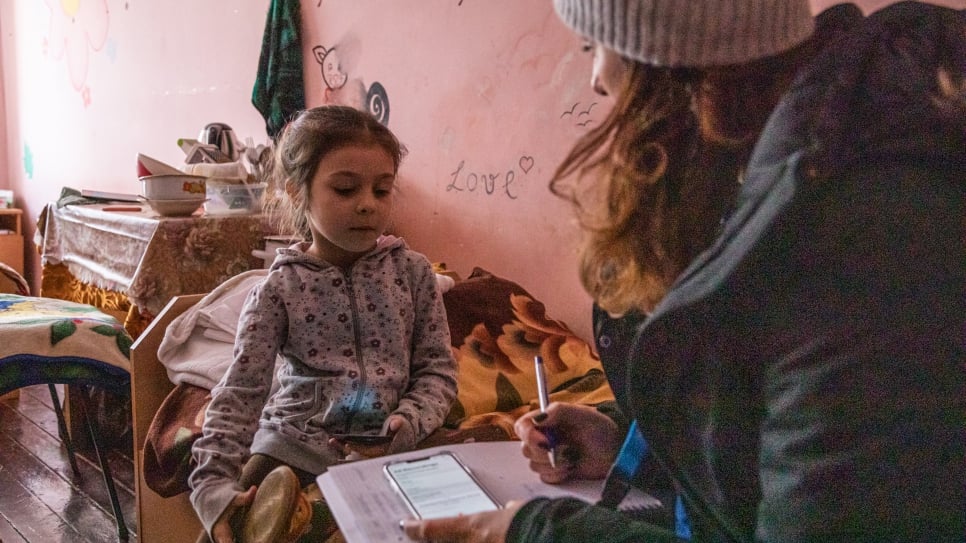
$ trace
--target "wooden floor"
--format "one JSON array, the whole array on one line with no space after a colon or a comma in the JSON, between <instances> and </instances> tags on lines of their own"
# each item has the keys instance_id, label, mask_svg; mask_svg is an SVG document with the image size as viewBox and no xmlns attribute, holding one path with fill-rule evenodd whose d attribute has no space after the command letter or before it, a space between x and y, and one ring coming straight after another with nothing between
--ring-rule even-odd
<instances>
[{"instance_id":1,"label":"wooden floor","mask_svg":"<svg viewBox=\"0 0 966 543\"><path fill-rule=\"evenodd\" d=\"M82 542L103 543L119 540L108 493L94 454L77 456L80 475L72 472L66 451L58 436L57 421L46 385L21 388L19 398L0 400L0 543L67 543ZM109 458L131 543L137 543L132 459L130 450L110 450ZM61 387L59 391L62 400L63 392Z\"/></svg>"}]
</instances>

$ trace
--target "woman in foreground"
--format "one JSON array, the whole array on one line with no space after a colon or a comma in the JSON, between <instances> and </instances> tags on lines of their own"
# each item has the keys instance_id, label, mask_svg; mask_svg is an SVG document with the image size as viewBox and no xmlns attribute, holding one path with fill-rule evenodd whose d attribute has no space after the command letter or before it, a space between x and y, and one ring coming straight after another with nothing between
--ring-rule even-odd
<instances>
[{"instance_id":1,"label":"woman in foreground","mask_svg":"<svg viewBox=\"0 0 966 543\"><path fill-rule=\"evenodd\" d=\"M579 214L591 237L581 266L585 285L608 316L647 314L627 348L625 368L607 368L623 412L637 423L650 446L649 460L668 476L684 505L695 541L962 541L966 530L963 421L966 312L966 251L963 228L966 160L966 25L962 11L911 1L888 6L864 18L855 6L833 6L813 21L805 0L740 0L732 2L694 2L690 0L554 0L560 18L597 49L596 82L618 99L615 115L647 111L641 138L622 148L615 137L581 140L558 172L553 189L580 204ZM642 187L668 178L668 169L690 163L679 154L709 144L751 152L734 171L742 186L715 240L685 270L649 278L667 245L634 243L640 229L606 229L618 222L630 195L640 203L644 223L676 203L649 200ZM450 519L403 522L408 536L425 541L676 541L680 536L668 527L640 521L610 508L566 499L538 499L493 512ZM525 416L516 425L532 467L545 481L603 477L624 436L617 424L596 410L553 403L546 415ZM563 185L563 177L604 173L594 199ZM680 92L699 125L684 144L672 137L685 119ZM545 432L554 432L557 448L570 450L551 468Z\"/></svg>"}]
</instances>

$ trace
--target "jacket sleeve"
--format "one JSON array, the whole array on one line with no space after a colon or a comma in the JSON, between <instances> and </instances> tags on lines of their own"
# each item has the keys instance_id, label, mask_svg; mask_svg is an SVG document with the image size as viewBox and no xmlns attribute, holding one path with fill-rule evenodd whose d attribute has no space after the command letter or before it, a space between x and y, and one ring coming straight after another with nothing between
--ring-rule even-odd
<instances>
[{"instance_id":1,"label":"jacket sleeve","mask_svg":"<svg viewBox=\"0 0 966 543\"><path fill-rule=\"evenodd\" d=\"M610 509L589 504L580 500L569 498L555 499L539 498L525 504L515 516L510 526L506 539L507 543L535 543L546 542L561 543L595 541L605 541L612 543L633 542L637 543L645 541L649 543L683 542L671 531L649 523L638 521L626 514Z\"/></svg>"},{"instance_id":2,"label":"jacket sleeve","mask_svg":"<svg viewBox=\"0 0 966 543\"><path fill-rule=\"evenodd\" d=\"M211 392L212 399L206 412L201 436L192 446L192 456L197 466L188 479L192 489L191 502L206 531L210 532L212 526L238 492L243 490L237 482L243 464L250 456L250 448L262 409L270 392L279 338L286 328L285 311L280 297L274 295L274 290L267 282L252 290L241 313L233 361L220 381Z\"/></svg>"},{"instance_id":3,"label":"jacket sleeve","mask_svg":"<svg viewBox=\"0 0 966 543\"><path fill-rule=\"evenodd\" d=\"M453 355L443 298L439 290L435 274L428 261L423 258L416 260L417 268L413 270L414 327L411 348L411 360L409 385L394 413L406 416L416 431L416 439L421 440L441 426L456 396L457 390L456 380L457 364Z\"/></svg>"}]
</instances>

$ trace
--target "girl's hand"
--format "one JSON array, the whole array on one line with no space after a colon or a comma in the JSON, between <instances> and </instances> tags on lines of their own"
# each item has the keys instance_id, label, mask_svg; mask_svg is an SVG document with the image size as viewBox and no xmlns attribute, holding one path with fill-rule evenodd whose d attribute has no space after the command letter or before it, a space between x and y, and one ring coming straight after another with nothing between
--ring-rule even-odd
<instances>
[{"instance_id":1,"label":"girl's hand","mask_svg":"<svg viewBox=\"0 0 966 543\"><path fill-rule=\"evenodd\" d=\"M510 525L515 514L522 506L524 502L520 501L510 501L503 509L469 515L463 515L443 519L423 520L409 519L402 521L401 526L408 537L416 541L430 541L434 543L504 543Z\"/></svg>"},{"instance_id":2,"label":"girl's hand","mask_svg":"<svg viewBox=\"0 0 966 543\"><path fill-rule=\"evenodd\" d=\"M347 460L357 460L363 458L373 458L386 455L390 442L388 441L372 443L359 442L355 441L344 441L338 438L331 437L328 442L329 446L335 449L345 456Z\"/></svg>"},{"instance_id":3,"label":"girl's hand","mask_svg":"<svg viewBox=\"0 0 966 543\"><path fill-rule=\"evenodd\" d=\"M235 539L230 522L238 511L251 505L254 499L257 487L252 485L249 489L244 492L238 493L213 526L211 534L214 543L234 543Z\"/></svg>"},{"instance_id":4,"label":"girl's hand","mask_svg":"<svg viewBox=\"0 0 966 543\"><path fill-rule=\"evenodd\" d=\"M618 452L623 438L615 422L591 406L554 402L549 405L545 414L533 410L518 419L514 427L522 443L522 452L530 461L530 467L545 483L556 484L572 479L600 479L605 477ZM548 433L554 437L556 467L552 466L549 458L550 444Z\"/></svg>"},{"instance_id":5,"label":"girl's hand","mask_svg":"<svg viewBox=\"0 0 966 543\"><path fill-rule=\"evenodd\" d=\"M392 437L388 442L371 444L343 441L335 437L329 439L328 444L346 456L356 455L366 458L372 458L413 450L416 445L415 431L407 418L401 415L390 415L384 424L383 434Z\"/></svg>"},{"instance_id":6,"label":"girl's hand","mask_svg":"<svg viewBox=\"0 0 966 543\"><path fill-rule=\"evenodd\" d=\"M384 432L388 435L392 435L393 438L388 447L387 454L392 454L409 451L415 449L416 445L416 435L415 430L409 420L405 417L401 415L390 415L387 420L384 426Z\"/></svg>"}]
</instances>

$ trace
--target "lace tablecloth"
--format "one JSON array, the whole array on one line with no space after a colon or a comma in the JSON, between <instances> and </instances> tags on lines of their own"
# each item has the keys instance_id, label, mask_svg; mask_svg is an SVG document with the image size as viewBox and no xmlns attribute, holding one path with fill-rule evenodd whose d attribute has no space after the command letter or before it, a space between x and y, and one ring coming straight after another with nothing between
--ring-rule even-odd
<instances>
[{"instance_id":1,"label":"lace tablecloth","mask_svg":"<svg viewBox=\"0 0 966 543\"><path fill-rule=\"evenodd\" d=\"M138 317L129 320L131 334L136 337L144 327L175 295L206 293L229 278L244 271L262 266L263 261L250 253L264 246L264 236L273 234L262 215L194 215L190 217L161 217L143 205L141 211L111 211L118 204L92 204L88 205L48 206L42 246L43 279L42 295L92 304L90 290L122 294L130 303L130 311ZM63 271L57 272L59 266L66 267L70 280L64 280ZM124 310L123 301L106 309ZM109 294L96 299L110 299Z\"/></svg>"}]
</instances>

